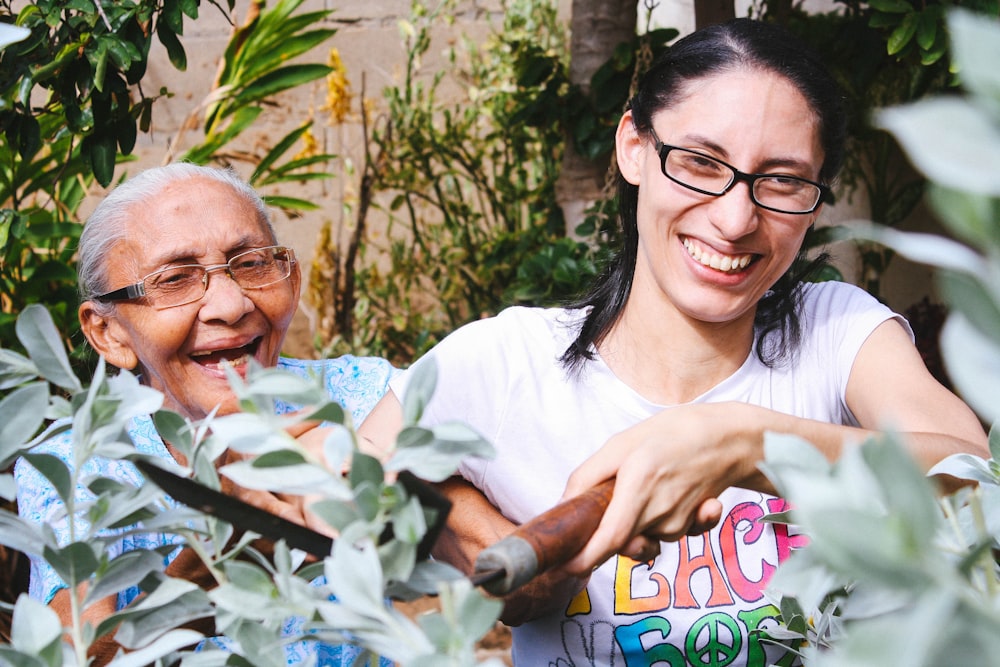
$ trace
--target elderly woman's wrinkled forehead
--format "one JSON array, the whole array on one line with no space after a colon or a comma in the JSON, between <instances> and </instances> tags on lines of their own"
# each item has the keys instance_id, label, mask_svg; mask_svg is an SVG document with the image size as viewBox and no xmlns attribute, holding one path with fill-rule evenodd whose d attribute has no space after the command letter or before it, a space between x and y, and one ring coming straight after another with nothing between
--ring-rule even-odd
<instances>
[{"instance_id":1,"label":"elderly woman's wrinkled forehead","mask_svg":"<svg viewBox=\"0 0 1000 667\"><path fill-rule=\"evenodd\" d=\"M112 261L127 262L139 271L139 264L171 242L180 257L197 255L198 244L206 248L224 235L227 239L245 237L246 245L266 246L275 243L275 236L262 200L252 188L232 172L193 165L178 164L148 170L121 185L101 202L87 221L80 239L78 268L81 301L110 289L107 273Z\"/></svg>"},{"instance_id":2,"label":"elderly woman's wrinkled forehead","mask_svg":"<svg viewBox=\"0 0 1000 667\"><path fill-rule=\"evenodd\" d=\"M201 177L195 177L166 184L158 191L150 194L149 198L129 206L126 223L133 233L169 234L178 220L197 220L200 229L207 235L212 234L220 224L226 224L231 217L240 220L247 233L264 235L270 243L275 241L275 234L266 213L257 206L257 202L247 198L245 193L235 189L227 183Z\"/></svg>"}]
</instances>

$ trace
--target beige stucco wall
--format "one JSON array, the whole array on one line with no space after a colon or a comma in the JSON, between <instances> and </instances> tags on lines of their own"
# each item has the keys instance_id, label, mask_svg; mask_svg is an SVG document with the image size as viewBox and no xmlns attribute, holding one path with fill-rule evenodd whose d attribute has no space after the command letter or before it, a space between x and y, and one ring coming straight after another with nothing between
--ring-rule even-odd
<instances>
[{"instance_id":1,"label":"beige stucco wall","mask_svg":"<svg viewBox=\"0 0 1000 667\"><path fill-rule=\"evenodd\" d=\"M326 63L329 49L336 48L344 65L355 97L349 119L332 127L325 111L326 89L324 81L301 87L279 97L280 106L264 110L255 127L230 148L261 154L302 122L312 118L319 151L339 156L329 168L338 176L330 180L282 186L281 193L318 202L321 209L291 220L279 211L273 213L279 239L294 248L306 271L311 263L319 234L324 225L350 225L350 214L344 212L342 203L356 192L358 178L351 165L360 164L364 149L359 113L361 94L378 104L385 87L401 80L405 61L405 50L399 22L410 17L409 0L306 0L297 12L333 9L323 27L335 28L337 34L303 60ZM187 22L182 40L188 59L187 71L179 72L171 65L161 45L154 41L148 72L141 85L148 96L166 87L173 95L154 104L152 131L139 137L132 162L119 167L117 177L168 161L200 139L203 120L200 107L211 88L221 58L232 30L225 16L213 5L203 1L199 19ZM441 69L440 52L449 41L462 34L481 40L487 33L491 23L501 18L499 3L487 0L465 2L453 25L435 24L435 43L422 64L426 73ZM288 353L311 356L312 309L304 300L287 346ZM237 0L235 14L238 23L245 19L250 0ZM233 165L247 177L250 164L237 161ZM97 192L88 205L92 206L101 193ZM81 213L89 213L87 204Z\"/></svg>"}]
</instances>

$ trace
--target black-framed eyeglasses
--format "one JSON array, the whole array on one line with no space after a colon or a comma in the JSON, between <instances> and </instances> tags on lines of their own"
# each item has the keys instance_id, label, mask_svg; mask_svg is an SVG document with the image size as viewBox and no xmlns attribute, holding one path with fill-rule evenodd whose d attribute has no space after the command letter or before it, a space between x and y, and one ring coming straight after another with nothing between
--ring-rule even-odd
<instances>
[{"instance_id":1,"label":"black-framed eyeglasses","mask_svg":"<svg viewBox=\"0 0 1000 667\"><path fill-rule=\"evenodd\" d=\"M724 195L740 181L748 184L752 201L761 208L786 214L806 214L814 212L822 202L833 203L834 197L829 187L800 177L780 174L751 174L743 172L731 165L718 159L693 150L665 144L657 138L655 131L651 131L661 163L661 171L666 177L684 187L703 194L714 196Z\"/></svg>"},{"instance_id":2,"label":"black-framed eyeglasses","mask_svg":"<svg viewBox=\"0 0 1000 667\"><path fill-rule=\"evenodd\" d=\"M136 283L100 295L92 296L94 300L103 302L126 301L145 298L152 307L159 310L191 303L200 300L207 291L209 273L216 271L225 271L243 290L260 289L279 282L289 277L295 260L293 250L283 246L269 246L239 253L223 264L211 265L192 264L173 266L150 273Z\"/></svg>"}]
</instances>

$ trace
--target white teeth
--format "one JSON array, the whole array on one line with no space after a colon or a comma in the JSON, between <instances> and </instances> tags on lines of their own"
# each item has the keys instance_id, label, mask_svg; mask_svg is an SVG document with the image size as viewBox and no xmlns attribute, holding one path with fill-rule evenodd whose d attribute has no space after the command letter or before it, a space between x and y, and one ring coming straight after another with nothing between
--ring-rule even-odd
<instances>
[{"instance_id":1,"label":"white teeth","mask_svg":"<svg viewBox=\"0 0 1000 667\"><path fill-rule=\"evenodd\" d=\"M704 265L723 272L730 272L742 270L752 261L753 256L750 254L735 256L727 255L719 255L702 249L701 246L695 244L688 239L684 239L683 244L693 259Z\"/></svg>"},{"instance_id":2,"label":"white teeth","mask_svg":"<svg viewBox=\"0 0 1000 667\"><path fill-rule=\"evenodd\" d=\"M245 354L232 359L223 359L215 363L209 364L205 364L205 366L211 366L221 368L227 365L234 367L240 367L248 364L250 359L250 354ZM212 355L212 352L198 352L191 355L194 358L206 357Z\"/></svg>"}]
</instances>

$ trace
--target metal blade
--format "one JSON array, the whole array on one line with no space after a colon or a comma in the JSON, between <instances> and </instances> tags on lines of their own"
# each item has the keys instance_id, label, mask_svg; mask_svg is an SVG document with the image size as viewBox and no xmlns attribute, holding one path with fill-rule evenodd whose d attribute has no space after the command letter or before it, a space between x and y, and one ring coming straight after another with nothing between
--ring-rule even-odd
<instances>
[{"instance_id":1,"label":"metal blade","mask_svg":"<svg viewBox=\"0 0 1000 667\"><path fill-rule=\"evenodd\" d=\"M199 483L191 479L179 476L145 459L138 459L134 463L144 474L178 502L216 517L241 528L251 530L273 540L284 539L289 546L302 550L321 558L328 556L332 550L333 539L318 532ZM407 471L401 471L397 479L410 495L418 498L427 516L427 530L417 548L417 560L426 560L443 528L452 503L434 488ZM393 538L391 523L380 537L380 544Z\"/></svg>"},{"instance_id":2,"label":"metal blade","mask_svg":"<svg viewBox=\"0 0 1000 667\"><path fill-rule=\"evenodd\" d=\"M332 538L201 484L191 479L179 476L146 460L134 460L135 465L160 488L178 502L224 520L238 527L252 531L272 540L284 539L289 546L305 551L320 558L329 557L333 543Z\"/></svg>"}]
</instances>

